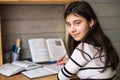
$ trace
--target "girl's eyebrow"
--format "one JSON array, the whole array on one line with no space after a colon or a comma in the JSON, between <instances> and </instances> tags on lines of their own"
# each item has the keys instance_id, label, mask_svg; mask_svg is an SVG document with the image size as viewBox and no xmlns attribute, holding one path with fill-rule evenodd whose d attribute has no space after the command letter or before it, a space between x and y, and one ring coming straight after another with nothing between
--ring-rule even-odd
<instances>
[{"instance_id":1,"label":"girl's eyebrow","mask_svg":"<svg viewBox=\"0 0 120 80\"><path fill-rule=\"evenodd\" d=\"M71 24L69 22L65 22L67 24Z\"/></svg>"},{"instance_id":2,"label":"girl's eyebrow","mask_svg":"<svg viewBox=\"0 0 120 80\"><path fill-rule=\"evenodd\" d=\"M75 20L72 22L81 21L79 20Z\"/></svg>"},{"instance_id":3,"label":"girl's eyebrow","mask_svg":"<svg viewBox=\"0 0 120 80\"><path fill-rule=\"evenodd\" d=\"M73 22L80 21L82 20L76 19L78 20L74 20ZM66 21L65 23L70 23Z\"/></svg>"}]
</instances>

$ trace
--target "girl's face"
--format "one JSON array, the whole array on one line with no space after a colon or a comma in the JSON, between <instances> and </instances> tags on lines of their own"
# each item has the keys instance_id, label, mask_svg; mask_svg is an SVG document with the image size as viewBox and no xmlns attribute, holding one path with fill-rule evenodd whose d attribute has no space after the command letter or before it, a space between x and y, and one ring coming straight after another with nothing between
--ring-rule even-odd
<instances>
[{"instance_id":1,"label":"girl's face","mask_svg":"<svg viewBox=\"0 0 120 80\"><path fill-rule=\"evenodd\" d=\"M94 25L93 24L93 20L92 19L89 23L84 17L78 15L70 14L66 17L66 26L69 34L77 41L81 41L86 35L90 28L90 26Z\"/></svg>"}]
</instances>

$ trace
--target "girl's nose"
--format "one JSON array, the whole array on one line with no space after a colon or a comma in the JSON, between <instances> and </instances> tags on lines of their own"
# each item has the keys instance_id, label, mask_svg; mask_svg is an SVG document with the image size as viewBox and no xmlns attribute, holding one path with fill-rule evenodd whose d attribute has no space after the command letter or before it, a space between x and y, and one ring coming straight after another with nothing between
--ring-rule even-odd
<instances>
[{"instance_id":1,"label":"girl's nose","mask_svg":"<svg viewBox=\"0 0 120 80\"><path fill-rule=\"evenodd\" d=\"M70 29L71 32L75 32L76 30L74 26L71 26Z\"/></svg>"}]
</instances>

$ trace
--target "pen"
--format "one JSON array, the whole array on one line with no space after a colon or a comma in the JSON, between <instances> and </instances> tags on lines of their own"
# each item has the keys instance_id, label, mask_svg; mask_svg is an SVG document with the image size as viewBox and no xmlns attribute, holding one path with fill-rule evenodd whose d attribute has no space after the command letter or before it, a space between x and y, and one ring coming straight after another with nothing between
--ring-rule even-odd
<instances>
[{"instance_id":1,"label":"pen","mask_svg":"<svg viewBox=\"0 0 120 80\"><path fill-rule=\"evenodd\" d=\"M60 62L64 59L67 54L66 54L57 62Z\"/></svg>"},{"instance_id":2,"label":"pen","mask_svg":"<svg viewBox=\"0 0 120 80\"><path fill-rule=\"evenodd\" d=\"M20 39L18 39L20 38L16 39L16 46L17 48L20 47Z\"/></svg>"},{"instance_id":3,"label":"pen","mask_svg":"<svg viewBox=\"0 0 120 80\"><path fill-rule=\"evenodd\" d=\"M20 39L18 39L20 38L16 39L16 53L19 53L21 48L20 47Z\"/></svg>"}]
</instances>

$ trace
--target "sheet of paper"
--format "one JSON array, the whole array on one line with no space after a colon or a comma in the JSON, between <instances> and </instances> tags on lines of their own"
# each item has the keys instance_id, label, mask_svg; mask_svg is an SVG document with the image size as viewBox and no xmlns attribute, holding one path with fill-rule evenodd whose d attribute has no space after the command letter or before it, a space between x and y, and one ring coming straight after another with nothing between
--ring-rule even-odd
<instances>
[{"instance_id":1,"label":"sheet of paper","mask_svg":"<svg viewBox=\"0 0 120 80\"><path fill-rule=\"evenodd\" d=\"M44 65L44 67L42 67L52 72L57 73L64 67L62 65L52 64L47 64L49 65Z\"/></svg>"},{"instance_id":2,"label":"sheet of paper","mask_svg":"<svg viewBox=\"0 0 120 80\"><path fill-rule=\"evenodd\" d=\"M36 69L35 69L27 71L22 72L22 74L23 74L28 77L30 78L34 78L46 76L54 74L56 73L54 73L42 68L38 68Z\"/></svg>"}]
</instances>

